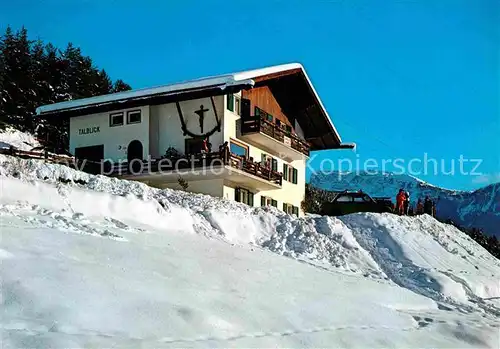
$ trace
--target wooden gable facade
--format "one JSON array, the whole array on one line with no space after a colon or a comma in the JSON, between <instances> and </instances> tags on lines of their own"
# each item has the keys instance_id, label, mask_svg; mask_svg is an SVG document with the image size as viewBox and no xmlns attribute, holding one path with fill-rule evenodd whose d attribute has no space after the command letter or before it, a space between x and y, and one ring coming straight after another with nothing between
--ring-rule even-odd
<instances>
[{"instance_id":1,"label":"wooden gable facade","mask_svg":"<svg viewBox=\"0 0 500 349\"><path fill-rule=\"evenodd\" d=\"M281 124L291 126L293 130L293 126L289 119L285 114L268 86L262 86L247 90L242 90L242 97L250 101L251 114L255 115L255 107L259 108L271 116L272 116L272 120L266 120L275 123L278 119Z\"/></svg>"}]
</instances>

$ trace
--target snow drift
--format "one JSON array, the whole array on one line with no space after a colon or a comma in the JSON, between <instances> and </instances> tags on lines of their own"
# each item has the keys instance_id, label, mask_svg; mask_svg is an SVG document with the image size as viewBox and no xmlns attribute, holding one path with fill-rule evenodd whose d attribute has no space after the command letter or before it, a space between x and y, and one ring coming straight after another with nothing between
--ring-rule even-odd
<instances>
[{"instance_id":1,"label":"snow drift","mask_svg":"<svg viewBox=\"0 0 500 349\"><path fill-rule=\"evenodd\" d=\"M16 129L10 127L0 133L0 148L10 148L11 146L17 149L27 151L31 150L33 148L40 146L40 144L36 138L32 135L28 133L20 131Z\"/></svg>"},{"instance_id":2,"label":"snow drift","mask_svg":"<svg viewBox=\"0 0 500 349\"><path fill-rule=\"evenodd\" d=\"M428 216L400 217L389 214L356 214L338 218L315 216L298 219L272 207L254 208L228 200L176 191L151 188L141 183L85 174L63 166L0 155L0 212L2 224L2 285L7 291L2 299L4 337L8 346L109 346L113 345L172 346L336 346L362 347L389 346L424 346L496 347L498 335L500 263L465 234Z\"/></svg>"},{"instance_id":3,"label":"snow drift","mask_svg":"<svg viewBox=\"0 0 500 349\"><path fill-rule=\"evenodd\" d=\"M410 192L412 202L414 206L419 197L423 199L427 195L437 202L437 215L443 219L450 219L462 226L470 228L474 227L483 229L488 234L500 237L500 183L492 184L474 191L459 191L446 189L434 186L410 175L399 175L391 173L380 173L376 174L364 172L357 173L353 172L343 173L334 170L330 173L316 173L311 176L310 184L318 188L332 191L347 190L362 190L373 196L389 197L394 201L398 191L401 187Z\"/></svg>"}]
</instances>

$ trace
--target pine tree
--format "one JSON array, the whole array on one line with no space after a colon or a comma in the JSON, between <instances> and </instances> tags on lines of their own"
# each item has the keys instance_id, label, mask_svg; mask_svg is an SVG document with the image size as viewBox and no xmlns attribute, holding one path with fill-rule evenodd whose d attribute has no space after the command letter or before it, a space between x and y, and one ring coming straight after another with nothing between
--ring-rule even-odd
<instances>
[{"instance_id":1,"label":"pine tree","mask_svg":"<svg viewBox=\"0 0 500 349\"><path fill-rule=\"evenodd\" d=\"M112 92L118 92L131 90L131 89L130 85L126 84L123 80L119 79L115 81L115 82L112 89Z\"/></svg>"},{"instance_id":2,"label":"pine tree","mask_svg":"<svg viewBox=\"0 0 500 349\"><path fill-rule=\"evenodd\" d=\"M96 71L95 76L96 74L96 86L95 95L97 95L108 94L112 92L113 88L113 83L104 69L100 70L102 71Z\"/></svg>"},{"instance_id":3,"label":"pine tree","mask_svg":"<svg viewBox=\"0 0 500 349\"><path fill-rule=\"evenodd\" d=\"M5 111L5 106L7 102L7 92L5 84L6 82L6 64L4 56L4 50L5 44L4 42L7 37L12 35L12 30L9 25L6 30L6 34L0 38L0 131L4 129L8 125L8 120L7 115Z\"/></svg>"},{"instance_id":4,"label":"pine tree","mask_svg":"<svg viewBox=\"0 0 500 349\"><path fill-rule=\"evenodd\" d=\"M80 49L69 43L63 53L50 43L44 44L40 39L35 42L28 39L27 29L23 27L15 33L8 26L5 33L0 39L0 129L8 125L13 126L21 130L33 132L43 140L49 139L46 145L50 150L60 152L67 150L69 122L66 118L55 117L48 119L35 115L36 108L41 105L54 103L132 89L122 80L116 80L114 84L104 69L99 69L95 66L90 57L83 56Z\"/></svg>"}]
</instances>

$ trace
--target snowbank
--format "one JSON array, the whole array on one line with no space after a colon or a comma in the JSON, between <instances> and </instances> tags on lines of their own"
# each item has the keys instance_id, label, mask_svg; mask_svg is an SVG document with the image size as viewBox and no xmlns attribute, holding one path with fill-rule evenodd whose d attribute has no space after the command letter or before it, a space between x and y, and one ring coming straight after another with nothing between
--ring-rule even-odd
<instances>
[{"instance_id":1,"label":"snowbank","mask_svg":"<svg viewBox=\"0 0 500 349\"><path fill-rule=\"evenodd\" d=\"M455 227L439 223L429 216L401 217L389 214L356 214L338 218L313 215L300 219L273 208L254 208L228 200L170 190L159 190L137 182L94 176L38 160L23 160L0 155L0 213L2 228L1 258L4 295L2 308L7 315L2 322L7 347L32 346L186 346L296 346L339 346L360 347L388 346L405 347L414 346L493 347L498 341L498 328L494 327L500 314L495 298L499 297L500 262Z\"/></svg>"},{"instance_id":2,"label":"snowbank","mask_svg":"<svg viewBox=\"0 0 500 349\"><path fill-rule=\"evenodd\" d=\"M311 185L318 188L335 191L350 190L356 191L361 189L372 196L390 197L394 202L396 194L402 187L410 193L412 203L414 207L418 199L423 199L427 196L436 201L438 217L451 220L465 227L483 229L487 234L494 235L500 238L500 183L493 184L474 191L456 191L442 188L432 185L412 176L404 174L357 172L343 173L333 171L329 173L316 173L311 176Z\"/></svg>"},{"instance_id":3,"label":"snowbank","mask_svg":"<svg viewBox=\"0 0 500 349\"><path fill-rule=\"evenodd\" d=\"M9 148L12 146L20 150L28 151L35 147L40 146L39 142L37 140L33 135L11 128L8 128L0 133L0 148Z\"/></svg>"},{"instance_id":4,"label":"snowbank","mask_svg":"<svg viewBox=\"0 0 500 349\"><path fill-rule=\"evenodd\" d=\"M50 164L37 160L24 160L0 155L0 173L7 178L17 177L23 181L3 179L2 184L5 193L4 200L18 201L20 192L27 193L23 199L31 204L44 205L53 210L69 209L89 217L111 217L120 221L129 221L154 228L163 227L174 227L179 231L202 234L209 237L221 238L233 244L251 244L284 255L340 271L378 279L389 279L399 285L437 300L449 299L462 303L484 298L500 297L500 289L496 281L500 276L499 262L470 238L452 226L442 224L427 215L416 217L400 217L389 214L357 214L339 218L314 216L299 219L272 207L254 208L230 200L172 190L159 190L138 182L91 175L63 166ZM39 180L57 185L57 187L42 187ZM35 183L26 188L27 182Z\"/></svg>"}]
</instances>

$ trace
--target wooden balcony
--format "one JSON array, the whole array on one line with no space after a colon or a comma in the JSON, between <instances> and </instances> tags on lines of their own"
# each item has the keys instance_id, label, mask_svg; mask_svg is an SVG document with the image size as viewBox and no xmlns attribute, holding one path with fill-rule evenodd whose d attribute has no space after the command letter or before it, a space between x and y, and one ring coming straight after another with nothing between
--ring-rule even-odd
<instances>
[{"instance_id":1,"label":"wooden balcony","mask_svg":"<svg viewBox=\"0 0 500 349\"><path fill-rule=\"evenodd\" d=\"M271 152L281 154L285 158L292 160L296 160L304 158L304 156L309 156L309 146L307 142L291 132L288 132L277 125L266 120L265 117L265 112L261 111L261 115L245 117L242 116L241 121L241 138L247 141L263 148Z\"/></svg>"},{"instance_id":2,"label":"wooden balcony","mask_svg":"<svg viewBox=\"0 0 500 349\"><path fill-rule=\"evenodd\" d=\"M103 165L101 173L110 176L134 180L146 180L151 182L166 183L175 183L181 175L187 181L197 181L213 179L226 179L235 183L260 190L268 190L281 188L282 182L282 174L260 165L260 164L230 153L228 147L224 151L192 155L188 157L169 158L157 159L149 161L134 161L130 163L123 162L112 165Z\"/></svg>"}]
</instances>

